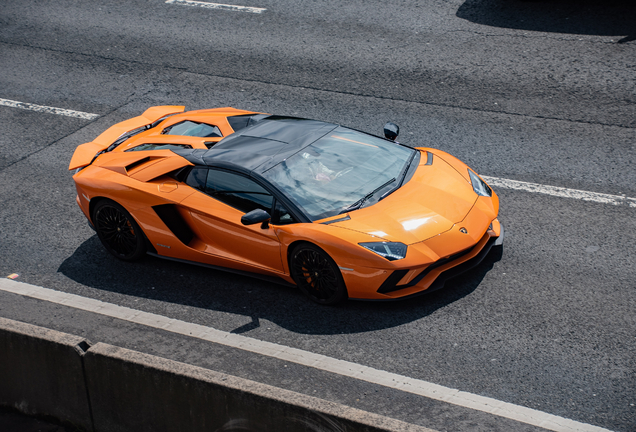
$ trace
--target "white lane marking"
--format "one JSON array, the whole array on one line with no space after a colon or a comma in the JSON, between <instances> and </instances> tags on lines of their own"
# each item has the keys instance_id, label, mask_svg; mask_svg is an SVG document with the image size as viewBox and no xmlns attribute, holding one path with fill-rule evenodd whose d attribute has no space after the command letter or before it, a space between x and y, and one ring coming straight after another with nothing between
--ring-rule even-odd
<instances>
[{"instance_id":1,"label":"white lane marking","mask_svg":"<svg viewBox=\"0 0 636 432\"><path fill-rule=\"evenodd\" d=\"M482 176L482 178L492 186L510 189L522 190L534 193L539 193L559 197L571 198L576 199L614 205L628 205L629 207L636 208L636 198L632 198L624 196L607 194L566 188L562 187L545 185L501 178Z\"/></svg>"},{"instance_id":2,"label":"white lane marking","mask_svg":"<svg viewBox=\"0 0 636 432\"><path fill-rule=\"evenodd\" d=\"M255 13L259 14L267 10L264 8L234 5L214 3L204 2L200 1L186 0L166 0L166 4L175 4L179 5L200 7L213 9L217 9L237 11Z\"/></svg>"},{"instance_id":3,"label":"white lane marking","mask_svg":"<svg viewBox=\"0 0 636 432\"><path fill-rule=\"evenodd\" d=\"M562 187L545 185L514 180L487 176L481 177L492 186L511 189L521 190L534 193L539 193L559 197L563 197L614 205L628 205L629 207L636 208L636 198L566 188ZM99 114L95 114L22 102L5 99L0 98L0 105L40 112L84 119L89 120L93 120L101 116ZM188 0L167 0L166 3L185 4L197 6L206 5L205 7L227 7L240 10L247 9L260 9L247 7L200 2Z\"/></svg>"},{"instance_id":4,"label":"white lane marking","mask_svg":"<svg viewBox=\"0 0 636 432\"><path fill-rule=\"evenodd\" d=\"M512 404L431 383L310 352L219 330L213 328L191 323L67 293L53 290L7 279L0 279L0 290L71 307L195 338L287 361L414 394L506 418L527 424L558 432L610 432L606 429L579 422L525 407Z\"/></svg>"},{"instance_id":5,"label":"white lane marking","mask_svg":"<svg viewBox=\"0 0 636 432\"><path fill-rule=\"evenodd\" d=\"M22 102L5 99L0 98L0 105L34 111L65 116L89 120L93 120L101 116L97 114L83 112L65 109Z\"/></svg>"}]
</instances>

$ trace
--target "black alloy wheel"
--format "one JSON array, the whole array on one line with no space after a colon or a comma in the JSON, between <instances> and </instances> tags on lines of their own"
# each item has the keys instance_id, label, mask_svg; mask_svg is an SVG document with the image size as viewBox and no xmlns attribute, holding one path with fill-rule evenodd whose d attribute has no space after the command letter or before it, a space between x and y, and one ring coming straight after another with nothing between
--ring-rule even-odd
<instances>
[{"instance_id":1,"label":"black alloy wheel","mask_svg":"<svg viewBox=\"0 0 636 432\"><path fill-rule=\"evenodd\" d=\"M295 247L291 254L290 261L291 276L303 293L307 295L314 302L325 305L332 305L344 300L347 296L347 291L342 276L338 267L328 254L318 247L308 243L304 243Z\"/></svg>"},{"instance_id":2,"label":"black alloy wheel","mask_svg":"<svg viewBox=\"0 0 636 432\"><path fill-rule=\"evenodd\" d=\"M126 261L132 261L140 259L146 252L145 238L139 226L129 213L120 205L113 201L107 200L103 200L98 203L93 212L93 224L100 240L104 246L111 254L120 259Z\"/></svg>"}]
</instances>

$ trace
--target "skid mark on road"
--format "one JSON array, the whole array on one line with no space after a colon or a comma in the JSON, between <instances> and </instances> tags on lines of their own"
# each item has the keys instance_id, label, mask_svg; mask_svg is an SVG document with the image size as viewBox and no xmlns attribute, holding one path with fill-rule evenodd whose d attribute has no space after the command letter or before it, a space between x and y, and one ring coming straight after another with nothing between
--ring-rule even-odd
<instances>
[{"instance_id":1,"label":"skid mark on road","mask_svg":"<svg viewBox=\"0 0 636 432\"><path fill-rule=\"evenodd\" d=\"M579 422L525 407L474 394L350 362L282 345L227 332L204 326L133 309L94 299L36 286L8 279L0 279L0 290L46 301L182 335L188 336L301 365L433 399L502 417L557 432L610 432L606 429Z\"/></svg>"},{"instance_id":2,"label":"skid mark on road","mask_svg":"<svg viewBox=\"0 0 636 432\"><path fill-rule=\"evenodd\" d=\"M174 4L178 5L200 7L212 9L216 9L255 13L259 14L267 10L264 8L252 7L246 6L223 4L189 0L166 0L166 4Z\"/></svg>"},{"instance_id":3,"label":"skid mark on road","mask_svg":"<svg viewBox=\"0 0 636 432\"><path fill-rule=\"evenodd\" d=\"M59 115L89 120L93 120L101 116L98 114L88 113L84 112L47 106L33 104L0 98L0 105L5 106L33 111Z\"/></svg>"}]
</instances>

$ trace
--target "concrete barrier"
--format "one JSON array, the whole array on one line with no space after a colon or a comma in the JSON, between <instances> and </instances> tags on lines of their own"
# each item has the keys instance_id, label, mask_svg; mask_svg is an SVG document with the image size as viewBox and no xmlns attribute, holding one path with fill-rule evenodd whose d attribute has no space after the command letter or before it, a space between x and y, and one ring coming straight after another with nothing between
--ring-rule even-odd
<instances>
[{"instance_id":1,"label":"concrete barrier","mask_svg":"<svg viewBox=\"0 0 636 432\"><path fill-rule=\"evenodd\" d=\"M331 402L229 375L101 343L90 346L83 338L0 318L0 405L11 406L28 414L51 416L89 431L102 432L173 432L177 431L200 432L281 432L381 432L433 432L428 429Z\"/></svg>"},{"instance_id":2,"label":"concrete barrier","mask_svg":"<svg viewBox=\"0 0 636 432\"><path fill-rule=\"evenodd\" d=\"M46 416L54 417L60 421L87 430L92 430L90 410L83 371L82 356L85 350L89 348L88 342L83 338L32 325L6 319L0 317L0 405L9 406L29 415Z\"/></svg>"},{"instance_id":3,"label":"concrete barrier","mask_svg":"<svg viewBox=\"0 0 636 432\"><path fill-rule=\"evenodd\" d=\"M305 432L309 431L332 432L359 431L371 432L390 431L422 431L422 428L349 407L225 374L109 345L98 343L89 350L85 357L88 387L91 398L96 429L105 432L117 432L126 430L159 432L184 431Z\"/></svg>"}]
</instances>

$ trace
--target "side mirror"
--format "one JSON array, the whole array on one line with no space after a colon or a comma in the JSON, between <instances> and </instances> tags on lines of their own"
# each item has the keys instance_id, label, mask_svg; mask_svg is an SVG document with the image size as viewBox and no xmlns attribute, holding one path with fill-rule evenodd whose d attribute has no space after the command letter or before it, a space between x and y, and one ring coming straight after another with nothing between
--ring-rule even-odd
<instances>
[{"instance_id":1,"label":"side mirror","mask_svg":"<svg viewBox=\"0 0 636 432\"><path fill-rule=\"evenodd\" d=\"M384 125L384 134L386 138L394 142L399 134L399 126L394 123L390 122L389 122Z\"/></svg>"},{"instance_id":2,"label":"side mirror","mask_svg":"<svg viewBox=\"0 0 636 432\"><path fill-rule=\"evenodd\" d=\"M245 214L241 218L241 223L244 225L251 225L261 223L261 228L268 228L268 224L271 218L268 212L261 209L256 209Z\"/></svg>"}]
</instances>

